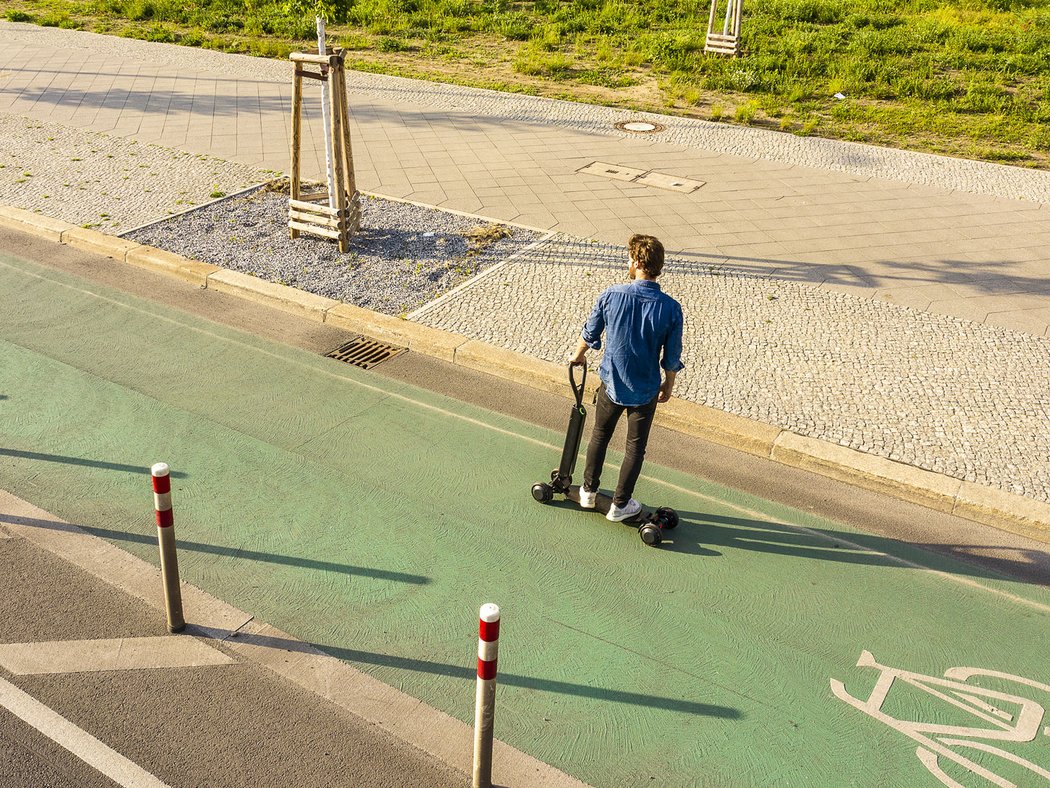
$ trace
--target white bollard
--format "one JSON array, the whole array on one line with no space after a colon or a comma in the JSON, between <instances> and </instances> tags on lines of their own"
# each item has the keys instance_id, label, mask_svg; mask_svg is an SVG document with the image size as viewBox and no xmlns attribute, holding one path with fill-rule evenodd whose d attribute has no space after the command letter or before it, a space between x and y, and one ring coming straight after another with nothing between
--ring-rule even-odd
<instances>
[{"instance_id":1,"label":"white bollard","mask_svg":"<svg viewBox=\"0 0 1050 788\"><path fill-rule=\"evenodd\" d=\"M473 788L491 788L493 736L500 611L497 605L489 603L481 606L480 613L476 699L473 773Z\"/></svg>"}]
</instances>

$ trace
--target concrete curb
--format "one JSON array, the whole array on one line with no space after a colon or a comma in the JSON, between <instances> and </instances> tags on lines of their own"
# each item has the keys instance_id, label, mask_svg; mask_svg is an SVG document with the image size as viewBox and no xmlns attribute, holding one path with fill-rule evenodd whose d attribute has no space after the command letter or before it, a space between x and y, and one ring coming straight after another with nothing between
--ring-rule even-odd
<instances>
[{"instance_id":1,"label":"concrete curb","mask_svg":"<svg viewBox=\"0 0 1050 788\"><path fill-rule=\"evenodd\" d=\"M307 317L544 391L569 397L565 368L560 365L407 320L392 317L145 246L12 207L0 206L0 225L90 251ZM1050 544L1050 504L982 485L964 481L810 437L684 400L674 400L658 408L656 424L785 465L799 468ZM587 389L593 392L593 379Z\"/></svg>"},{"instance_id":2,"label":"concrete curb","mask_svg":"<svg viewBox=\"0 0 1050 788\"><path fill-rule=\"evenodd\" d=\"M39 214L9 206L0 205L0 226L22 232L51 241L61 242L62 235L65 231L73 229L75 225Z\"/></svg>"},{"instance_id":3,"label":"concrete curb","mask_svg":"<svg viewBox=\"0 0 1050 788\"><path fill-rule=\"evenodd\" d=\"M473 732L472 727L273 627L188 583L181 583L182 597L189 624L183 636L205 637L221 642L241 658L256 663L372 724L385 729L402 740L469 776L472 770ZM157 609L158 618L163 617L164 603L161 569L74 525L58 520L49 513L0 489L1 527L25 539ZM494 746L494 777L501 786L544 786L572 788L586 784L498 740Z\"/></svg>"},{"instance_id":4,"label":"concrete curb","mask_svg":"<svg viewBox=\"0 0 1050 788\"><path fill-rule=\"evenodd\" d=\"M319 296L286 286L277 284L239 272L221 269L207 276L205 288L231 294L273 307L323 322L326 311L340 303L332 299Z\"/></svg>"}]
</instances>

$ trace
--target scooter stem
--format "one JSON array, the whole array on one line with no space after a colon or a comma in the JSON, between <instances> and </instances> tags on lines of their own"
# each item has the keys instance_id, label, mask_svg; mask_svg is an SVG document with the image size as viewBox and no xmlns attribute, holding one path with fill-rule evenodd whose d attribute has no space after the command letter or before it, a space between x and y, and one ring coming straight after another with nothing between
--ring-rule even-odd
<instances>
[{"instance_id":1,"label":"scooter stem","mask_svg":"<svg viewBox=\"0 0 1050 788\"><path fill-rule=\"evenodd\" d=\"M586 363L569 363L569 376L570 384L575 398L576 408L582 407L587 371L587 367ZM578 384L576 380L575 369L578 367L582 368L582 375Z\"/></svg>"}]
</instances>

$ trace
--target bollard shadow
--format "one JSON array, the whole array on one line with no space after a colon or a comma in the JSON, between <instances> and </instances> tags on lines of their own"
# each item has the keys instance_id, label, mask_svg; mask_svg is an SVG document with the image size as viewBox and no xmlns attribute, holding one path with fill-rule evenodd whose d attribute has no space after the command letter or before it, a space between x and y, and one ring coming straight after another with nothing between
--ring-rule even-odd
<instances>
[{"instance_id":1,"label":"bollard shadow","mask_svg":"<svg viewBox=\"0 0 1050 788\"><path fill-rule=\"evenodd\" d=\"M431 582L428 577L412 574L306 558L214 545L179 538L176 543L179 550L295 567L418 585L425 585ZM0 522L70 532L85 532L105 539L157 546L157 540L155 536L125 532L93 526L65 523L57 521L9 515L0 512Z\"/></svg>"},{"instance_id":2,"label":"bollard shadow","mask_svg":"<svg viewBox=\"0 0 1050 788\"><path fill-rule=\"evenodd\" d=\"M726 719L740 719L744 716L740 709L681 698L657 696L557 680L500 672L498 678L500 684L534 690L647 707L688 714ZM233 633L230 642L306 654L326 654L348 662L374 665L417 672L472 682L476 681L476 668L427 660L423 660L322 644L312 644L285 638L264 635Z\"/></svg>"},{"instance_id":3,"label":"bollard shadow","mask_svg":"<svg viewBox=\"0 0 1050 788\"><path fill-rule=\"evenodd\" d=\"M67 456L0 448L0 456L7 456L22 459L36 460L131 473L150 475L151 471L149 466L134 465ZM187 478L187 473L178 471L170 471L169 475L173 478ZM0 399L6 399L0 394Z\"/></svg>"}]
</instances>

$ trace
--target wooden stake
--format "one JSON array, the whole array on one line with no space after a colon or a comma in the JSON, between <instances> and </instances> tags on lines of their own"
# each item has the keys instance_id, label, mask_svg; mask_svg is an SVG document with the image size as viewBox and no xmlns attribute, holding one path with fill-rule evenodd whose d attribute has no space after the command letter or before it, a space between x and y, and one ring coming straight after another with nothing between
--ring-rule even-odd
<instances>
[{"instance_id":1,"label":"wooden stake","mask_svg":"<svg viewBox=\"0 0 1050 788\"><path fill-rule=\"evenodd\" d=\"M293 81L292 114L291 150L290 173L290 200L297 201L300 197L300 175L301 163L300 159L302 119L301 115L302 95L302 78L297 68ZM290 227L289 232L290 238L294 239L299 237L299 230Z\"/></svg>"},{"instance_id":2,"label":"wooden stake","mask_svg":"<svg viewBox=\"0 0 1050 788\"><path fill-rule=\"evenodd\" d=\"M344 178L344 157L338 148L342 148L343 132L342 113L340 109L339 93L343 92L335 89L329 91L330 110L330 138L336 150L332 151L332 158L334 169L334 178L333 185L336 191L334 207L340 212L340 216L345 216L344 212L347 207L347 194ZM342 70L342 58L338 55L332 55L330 59L330 67L329 71L331 87L335 87L338 81L337 72ZM349 237L339 237L339 248L342 253L349 250ZM346 226L344 222L339 229L344 231Z\"/></svg>"},{"instance_id":3,"label":"wooden stake","mask_svg":"<svg viewBox=\"0 0 1050 788\"><path fill-rule=\"evenodd\" d=\"M343 147L342 152L344 160L346 182L345 186L350 202L350 213L348 223L348 231L355 234L360 228L360 199L357 191L349 125L348 103L345 76L345 68L339 67L337 78L341 112L342 112Z\"/></svg>"}]
</instances>

